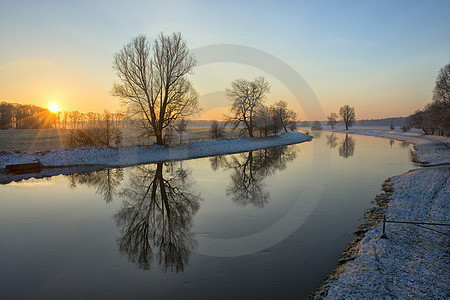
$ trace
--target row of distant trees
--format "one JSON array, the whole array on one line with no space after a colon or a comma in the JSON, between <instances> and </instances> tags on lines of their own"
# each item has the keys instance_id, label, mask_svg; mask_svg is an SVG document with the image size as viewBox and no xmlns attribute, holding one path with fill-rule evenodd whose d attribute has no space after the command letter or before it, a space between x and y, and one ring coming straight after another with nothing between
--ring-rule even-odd
<instances>
[{"instance_id":1,"label":"row of distant trees","mask_svg":"<svg viewBox=\"0 0 450 300\"><path fill-rule=\"evenodd\" d=\"M92 112L84 113L77 111L52 112L45 108L33 105L27 105L14 103L2 102L0 104L0 129L7 129L11 128L22 129L59 128L64 129L86 129L95 127L100 122L105 121L105 117L117 127L126 127L132 122L131 118L122 112L114 112L96 113Z\"/></svg>"},{"instance_id":2,"label":"row of distant trees","mask_svg":"<svg viewBox=\"0 0 450 300\"><path fill-rule=\"evenodd\" d=\"M95 118L90 119L84 124L83 128L78 128L70 129L68 134L66 137L66 145L72 148L87 146L109 147L114 146L120 146L122 143L122 134L120 126L121 124L117 119L117 113L112 113L106 110L105 110L103 114L98 113L95 114Z\"/></svg>"},{"instance_id":3,"label":"row of distant trees","mask_svg":"<svg viewBox=\"0 0 450 300\"><path fill-rule=\"evenodd\" d=\"M56 116L47 109L38 106L32 105L26 105L14 103L0 102L0 129L7 129L12 128L23 129L52 128L54 125Z\"/></svg>"},{"instance_id":4,"label":"row of distant trees","mask_svg":"<svg viewBox=\"0 0 450 300\"><path fill-rule=\"evenodd\" d=\"M408 126L412 128L417 128L422 130L426 134L433 134L450 136L450 63L440 69L439 73L436 79L435 87L433 91L433 97L432 102L427 104L422 110L418 110L408 118Z\"/></svg>"},{"instance_id":5,"label":"row of distant trees","mask_svg":"<svg viewBox=\"0 0 450 300\"><path fill-rule=\"evenodd\" d=\"M70 129L80 129L91 128L106 118L110 119L111 123L112 121L116 127L126 127L130 124L131 120L126 113L122 112L112 112L106 111L103 113L98 113L92 112L84 113L77 111L64 111L55 113L55 128Z\"/></svg>"}]
</instances>

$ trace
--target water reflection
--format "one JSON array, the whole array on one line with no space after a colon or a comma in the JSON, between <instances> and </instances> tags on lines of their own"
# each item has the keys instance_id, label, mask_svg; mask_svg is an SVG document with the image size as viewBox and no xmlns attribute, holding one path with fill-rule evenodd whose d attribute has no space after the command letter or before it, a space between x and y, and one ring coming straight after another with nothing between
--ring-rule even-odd
<instances>
[{"instance_id":1,"label":"water reflection","mask_svg":"<svg viewBox=\"0 0 450 300\"><path fill-rule=\"evenodd\" d=\"M347 158L354 155L355 145L356 144L354 139L346 134L345 138L342 142L339 148L339 155L344 158Z\"/></svg>"},{"instance_id":2,"label":"water reflection","mask_svg":"<svg viewBox=\"0 0 450 300\"><path fill-rule=\"evenodd\" d=\"M120 193L123 197L123 206L115 216L116 222L121 229L121 235L118 241L120 251L126 254L132 262L136 263L140 268L149 269L153 260L157 261L164 271L168 270L177 272L183 271L188 261L191 252L196 244L192 230L192 220L199 208L199 202L203 199L192 189L193 183L190 179L191 173L182 167L182 163L172 163L165 166L161 163L158 164L136 167L132 172L128 186Z\"/></svg>"},{"instance_id":3,"label":"water reflection","mask_svg":"<svg viewBox=\"0 0 450 300\"><path fill-rule=\"evenodd\" d=\"M320 130L311 130L310 136L311 135L315 138L319 139L321 137L322 131Z\"/></svg>"},{"instance_id":4,"label":"water reflection","mask_svg":"<svg viewBox=\"0 0 450 300\"><path fill-rule=\"evenodd\" d=\"M96 189L96 193L102 195L107 203L109 203L113 200L113 196L117 193L117 189L123 180L123 169L108 169L104 170L85 173L67 175L69 180L69 186L74 189L78 185L86 185L92 187Z\"/></svg>"},{"instance_id":5,"label":"water reflection","mask_svg":"<svg viewBox=\"0 0 450 300\"><path fill-rule=\"evenodd\" d=\"M268 176L272 175L277 171L286 169L286 162L295 160L297 153L294 147L282 146L284 147L271 148L234 155L230 157L216 157L210 158L211 167L215 171L222 167L225 170L231 170L230 183L226 190L227 196L231 198L233 202L241 206L252 205L256 207L262 207L269 201L269 193L265 188L264 179Z\"/></svg>"},{"instance_id":6,"label":"water reflection","mask_svg":"<svg viewBox=\"0 0 450 300\"><path fill-rule=\"evenodd\" d=\"M330 149L334 148L338 145L337 140L337 139L336 135L332 133L331 135L327 135L326 138L327 136L327 145L328 145Z\"/></svg>"},{"instance_id":7,"label":"water reflection","mask_svg":"<svg viewBox=\"0 0 450 300\"><path fill-rule=\"evenodd\" d=\"M226 161L225 156L214 156L209 159L212 170L215 171L219 170L219 168L225 165L226 165Z\"/></svg>"},{"instance_id":8,"label":"water reflection","mask_svg":"<svg viewBox=\"0 0 450 300\"><path fill-rule=\"evenodd\" d=\"M408 148L410 144L410 143L403 141L401 143L400 141L400 146L403 148Z\"/></svg>"}]
</instances>

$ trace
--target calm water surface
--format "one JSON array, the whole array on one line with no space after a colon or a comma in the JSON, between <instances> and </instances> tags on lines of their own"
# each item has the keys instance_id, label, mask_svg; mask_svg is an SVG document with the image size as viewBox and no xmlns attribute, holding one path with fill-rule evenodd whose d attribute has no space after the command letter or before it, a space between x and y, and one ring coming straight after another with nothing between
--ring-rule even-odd
<instances>
[{"instance_id":1,"label":"calm water surface","mask_svg":"<svg viewBox=\"0 0 450 300\"><path fill-rule=\"evenodd\" d=\"M335 267L343 249L353 237L352 233L361 222L362 216L385 179L414 168L409 157L410 145L382 138L321 132L312 142L233 155L162 164L156 164L41 179L34 179L0 186L0 297L4 299L21 298L214 298L306 298Z\"/></svg>"}]
</instances>

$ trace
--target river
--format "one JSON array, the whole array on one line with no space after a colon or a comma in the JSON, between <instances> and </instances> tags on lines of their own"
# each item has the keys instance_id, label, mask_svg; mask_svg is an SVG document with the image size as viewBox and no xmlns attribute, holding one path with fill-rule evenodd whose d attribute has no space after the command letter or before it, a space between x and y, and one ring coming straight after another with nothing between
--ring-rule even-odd
<instances>
[{"instance_id":1,"label":"river","mask_svg":"<svg viewBox=\"0 0 450 300\"><path fill-rule=\"evenodd\" d=\"M385 179L415 168L410 158L411 144L382 138L317 131L312 142L225 156L107 170L15 182L0 186L0 295L4 298L176 298L181 299L306 298L335 267L342 251L353 238L353 234Z\"/></svg>"}]
</instances>

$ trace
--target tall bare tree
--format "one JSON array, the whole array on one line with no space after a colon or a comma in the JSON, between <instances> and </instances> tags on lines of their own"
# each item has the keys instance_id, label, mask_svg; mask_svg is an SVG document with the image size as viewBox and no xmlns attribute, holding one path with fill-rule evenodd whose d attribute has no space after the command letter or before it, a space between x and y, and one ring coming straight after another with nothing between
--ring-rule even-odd
<instances>
[{"instance_id":1,"label":"tall bare tree","mask_svg":"<svg viewBox=\"0 0 450 300\"><path fill-rule=\"evenodd\" d=\"M230 119L234 124L236 128L243 123L247 132L250 137L254 137L255 117L258 107L263 104L264 99L266 95L270 90L270 87L267 81L262 77L257 77L254 81L250 81L243 79L238 79L232 82L231 86L232 87L226 90L226 95L232 103L231 110L232 116Z\"/></svg>"},{"instance_id":2,"label":"tall bare tree","mask_svg":"<svg viewBox=\"0 0 450 300\"><path fill-rule=\"evenodd\" d=\"M140 118L147 135L155 135L157 144L163 144L163 130L171 126L174 120L194 114L199 111L198 100L198 94L186 76L191 73L196 63L187 46L185 41L180 33L174 33L169 36L161 33L152 44L146 36L142 35L134 38L115 55L113 66L121 82L114 84L112 91L113 95L121 98L128 107L129 111Z\"/></svg>"},{"instance_id":3,"label":"tall bare tree","mask_svg":"<svg viewBox=\"0 0 450 300\"><path fill-rule=\"evenodd\" d=\"M338 117L336 113L330 113L327 117L327 125L331 126L332 129L334 129L334 127L335 127L337 123L337 119Z\"/></svg>"},{"instance_id":4,"label":"tall bare tree","mask_svg":"<svg viewBox=\"0 0 450 300\"><path fill-rule=\"evenodd\" d=\"M339 113L341 117L344 122L346 129L347 131L348 129L348 128L352 126L352 125L355 120L355 110L354 108L349 106L350 105L343 105L345 106L341 107Z\"/></svg>"}]
</instances>

